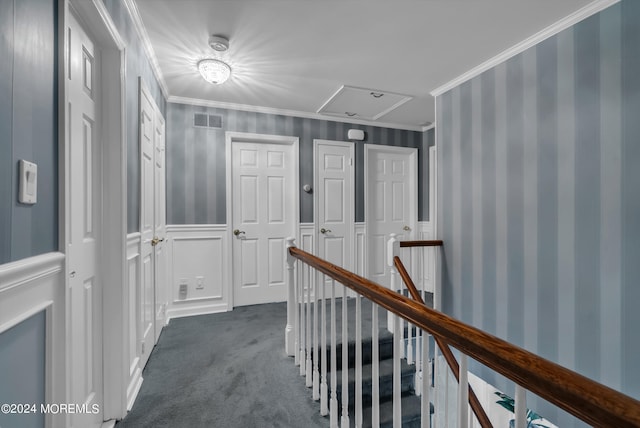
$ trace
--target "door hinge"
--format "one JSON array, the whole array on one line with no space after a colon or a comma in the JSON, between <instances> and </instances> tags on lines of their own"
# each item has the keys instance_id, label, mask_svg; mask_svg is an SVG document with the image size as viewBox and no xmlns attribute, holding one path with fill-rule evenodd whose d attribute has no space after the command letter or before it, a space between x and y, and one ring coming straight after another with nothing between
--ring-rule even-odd
<instances>
[{"instance_id":1,"label":"door hinge","mask_svg":"<svg viewBox=\"0 0 640 428\"><path fill-rule=\"evenodd\" d=\"M353 166L353 159L351 158L349 158L349 165L352 166Z\"/></svg>"}]
</instances>

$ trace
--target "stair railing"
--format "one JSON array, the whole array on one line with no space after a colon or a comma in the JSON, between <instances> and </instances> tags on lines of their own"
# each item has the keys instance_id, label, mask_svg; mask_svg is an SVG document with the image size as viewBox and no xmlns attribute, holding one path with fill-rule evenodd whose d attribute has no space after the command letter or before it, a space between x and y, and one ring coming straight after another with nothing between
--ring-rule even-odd
<instances>
[{"instance_id":1,"label":"stair railing","mask_svg":"<svg viewBox=\"0 0 640 428\"><path fill-rule=\"evenodd\" d=\"M308 335L304 347L300 347L298 362L309 361L307 356L311 351L311 358L322 362L318 394L315 390L316 386L312 381L313 397L319 396L322 415L328 410L331 428L338 428L339 410L341 426L347 428L350 424L350 413L348 368L344 366L341 374L342 400L339 404L337 384L336 282L356 292L356 316L361 315L361 297L372 301L372 380L370 420L366 422L362 407L364 395L357 397L359 386L355 385L356 405L353 409L356 427L367 425L379 427L382 419L388 412L381 412L378 356L378 306L415 326L452 346L465 355L460 361L460 379L467 376L467 356L475 360L516 383L516 426L526 426L526 405L523 398L525 388L590 425L608 427L640 427L640 401L612 389L561 366L426 306L421 303L295 247L292 237L287 242L287 252L289 296L303 296L303 290L314 293L312 297L289 302L287 314L296 319L288 318L286 334L298 337L302 332L300 325L304 313L314 313L312 331L322 331L325 325L326 294L326 280L330 280L331 332L330 345L321 333L319 345L317 334ZM393 427L398 428L402 425L400 396L397 385L399 379L394 366ZM295 264L313 268L317 277L312 291L310 285L296 280ZM465 427L469 419L464 416L467 403L468 386L464 378L460 383L460 400L458 426ZM348 361L348 329L342 327L342 364ZM422 398L421 427L431 427L430 411ZM328 380L325 364L327 346L331 346L330 366L332 379ZM422 357L429 357L429 340L422 340ZM401 346L398 335L394 335L394 354L398 356ZM347 293L344 287L342 302L343 315L347 313ZM362 375L356 370L356 384L363 385ZM305 308L298 311L291 307L297 303ZM319 308L322 313L322 322L316 322ZM399 332L399 321L395 321L394 331ZM428 394L428 381L422 380L427 384L422 393ZM325 407L330 394L330 406Z\"/></svg>"},{"instance_id":2,"label":"stair railing","mask_svg":"<svg viewBox=\"0 0 640 428\"><path fill-rule=\"evenodd\" d=\"M460 367L453 353L447 343L443 341L440 337L434 336L435 341L450 369L461 386L459 390L462 391L466 384L467 390L468 402L482 428L494 427L477 397L472 387L468 383L468 378L460 371ZM393 262L397 271L407 288L412 298L416 301L424 305L425 303L421 295L406 269L403 263L397 255L394 255ZM427 246L441 246L443 241L421 241ZM458 398L460 403L467 403L463 396ZM459 415L461 420L465 420L465 415ZM460 409L464 413L464 409Z\"/></svg>"}]
</instances>

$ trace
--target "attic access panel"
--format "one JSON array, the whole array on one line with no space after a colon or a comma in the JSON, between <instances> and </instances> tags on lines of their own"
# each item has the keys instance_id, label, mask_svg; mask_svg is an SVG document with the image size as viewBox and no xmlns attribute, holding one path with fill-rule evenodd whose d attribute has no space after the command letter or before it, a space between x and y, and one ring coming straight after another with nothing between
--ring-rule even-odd
<instances>
[{"instance_id":1,"label":"attic access panel","mask_svg":"<svg viewBox=\"0 0 640 428\"><path fill-rule=\"evenodd\" d=\"M349 118L349 117L368 120L376 120L400 106L413 98L412 96L377 90L347 86L343 85L317 112L318 113Z\"/></svg>"}]
</instances>

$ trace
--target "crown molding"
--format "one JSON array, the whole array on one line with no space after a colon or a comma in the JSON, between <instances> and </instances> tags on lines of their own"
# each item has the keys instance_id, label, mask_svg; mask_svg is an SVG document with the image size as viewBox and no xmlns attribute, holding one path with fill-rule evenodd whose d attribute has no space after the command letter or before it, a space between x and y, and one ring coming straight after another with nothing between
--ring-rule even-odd
<instances>
[{"instance_id":1,"label":"crown molding","mask_svg":"<svg viewBox=\"0 0 640 428\"><path fill-rule=\"evenodd\" d=\"M274 108L232 103L175 96L169 96L167 102L174 103L192 105L205 107L218 108L269 114L289 116L320 120L362 125L422 132L425 127L403 124L380 122L357 119L350 119L316 113ZM433 123L426 128L429 129L433 127Z\"/></svg>"},{"instance_id":2,"label":"crown molding","mask_svg":"<svg viewBox=\"0 0 640 428\"><path fill-rule=\"evenodd\" d=\"M596 0L591 3L578 10L559 21L506 50L494 57L430 92L432 96L437 97L450 90L492 68L521 53L526 50L589 17L619 2L621 0Z\"/></svg>"},{"instance_id":3,"label":"crown molding","mask_svg":"<svg viewBox=\"0 0 640 428\"><path fill-rule=\"evenodd\" d=\"M169 91L158 63L156 55L141 17L135 0L122 0L134 24L137 33L142 43L143 47L151 65L152 70L163 94L166 100L169 98Z\"/></svg>"}]
</instances>

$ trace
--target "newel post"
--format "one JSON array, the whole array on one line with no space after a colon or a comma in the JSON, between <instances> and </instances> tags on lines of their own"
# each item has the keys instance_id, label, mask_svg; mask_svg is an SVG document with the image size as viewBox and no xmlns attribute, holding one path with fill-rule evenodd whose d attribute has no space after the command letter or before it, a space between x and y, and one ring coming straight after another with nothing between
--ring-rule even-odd
<instances>
[{"instance_id":1,"label":"newel post","mask_svg":"<svg viewBox=\"0 0 640 428\"><path fill-rule=\"evenodd\" d=\"M286 245L287 281L288 294L287 305L287 322L285 330L285 350L287 355L291 356L295 356L295 334L296 330L293 325L295 318L295 313L294 313L296 304L295 295L295 258L289 253L289 248L295 247L295 238L289 237L285 239Z\"/></svg>"},{"instance_id":2,"label":"newel post","mask_svg":"<svg viewBox=\"0 0 640 428\"><path fill-rule=\"evenodd\" d=\"M398 281L398 273L395 267L394 260L395 256L399 255L399 241L397 238L397 234L391 232L390 237L387 243L387 249L386 253L387 257L387 263L389 267L390 271L390 283L389 288L394 291L400 291L400 285ZM388 321L388 331L394 333L394 320L395 316L389 312L387 317Z\"/></svg>"}]
</instances>

